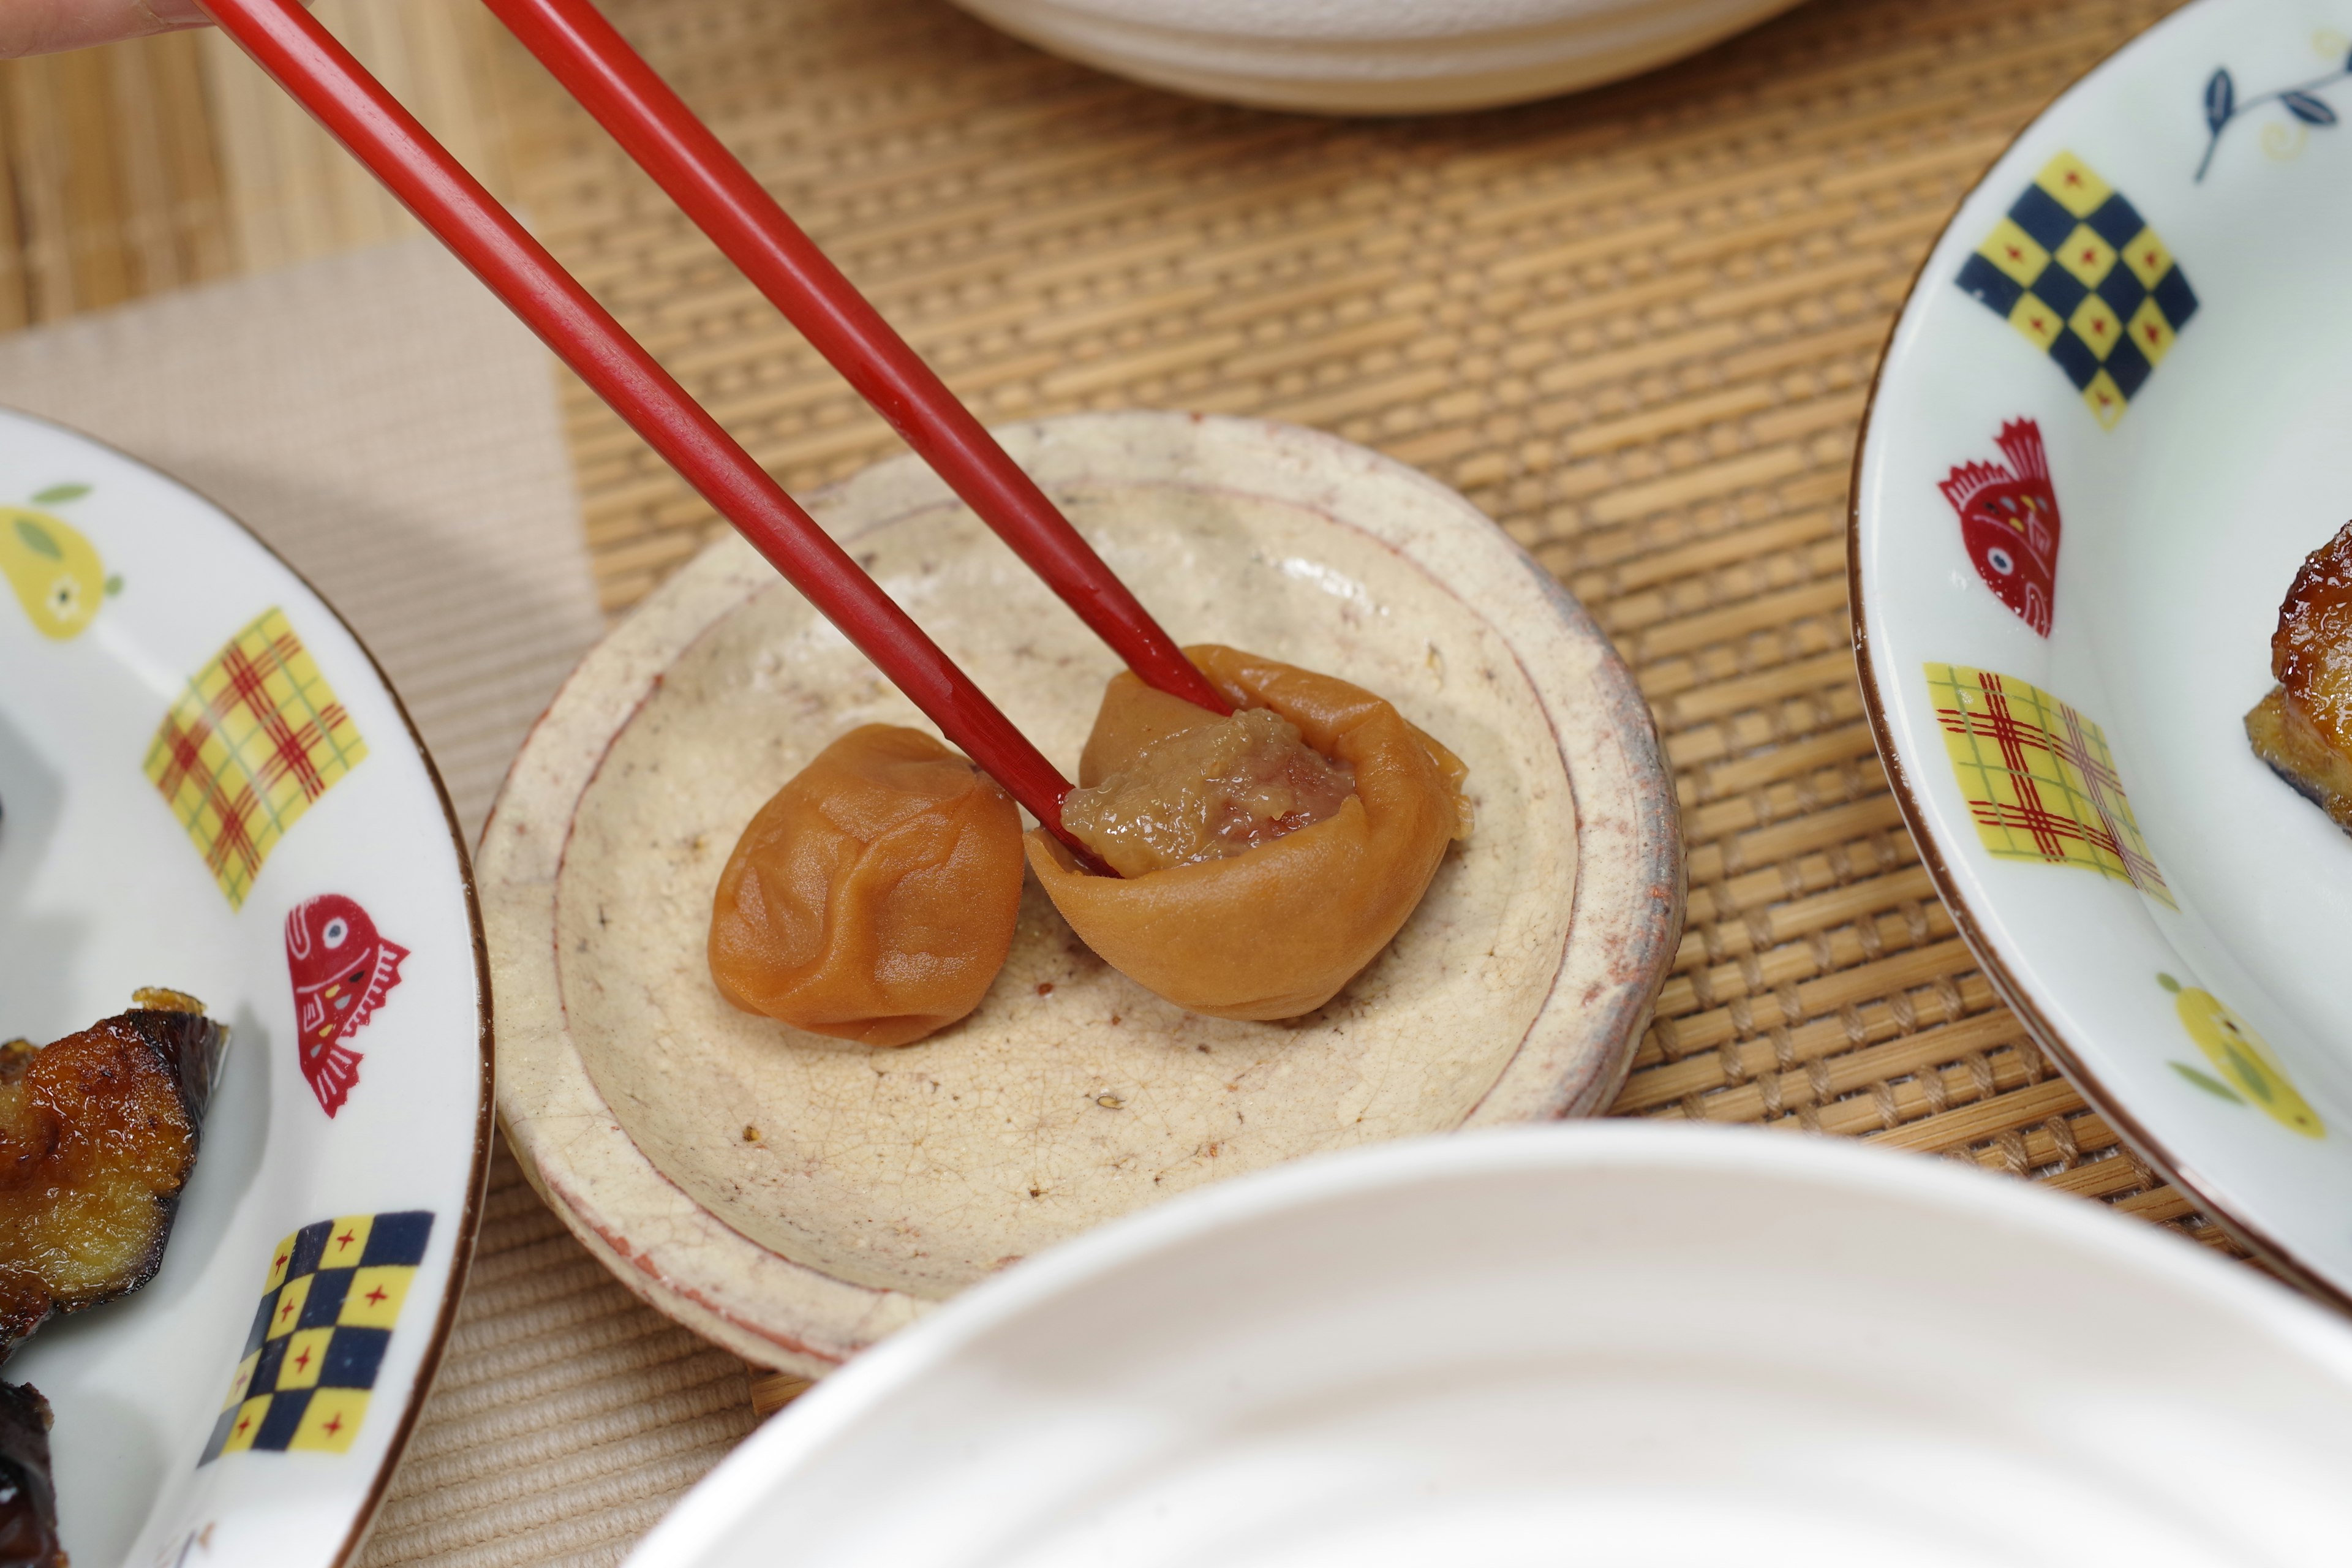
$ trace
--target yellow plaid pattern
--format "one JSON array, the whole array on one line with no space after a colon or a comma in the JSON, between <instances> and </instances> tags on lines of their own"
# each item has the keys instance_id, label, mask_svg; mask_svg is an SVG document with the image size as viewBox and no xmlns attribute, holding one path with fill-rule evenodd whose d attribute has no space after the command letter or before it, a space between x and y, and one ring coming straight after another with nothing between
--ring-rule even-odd
<instances>
[{"instance_id":1,"label":"yellow plaid pattern","mask_svg":"<svg viewBox=\"0 0 2352 1568\"><path fill-rule=\"evenodd\" d=\"M1965 667L1928 663L1926 679L1953 767L1985 848L1998 858L2079 866L2130 884L2169 907L2177 907L2137 826L2101 727L2061 700L2025 681Z\"/></svg>"},{"instance_id":2,"label":"yellow plaid pattern","mask_svg":"<svg viewBox=\"0 0 2352 1568\"><path fill-rule=\"evenodd\" d=\"M172 808L234 908L240 907L271 850L310 805L368 754L359 731L281 611L272 607L243 628L199 671L160 724L147 753L143 770Z\"/></svg>"}]
</instances>

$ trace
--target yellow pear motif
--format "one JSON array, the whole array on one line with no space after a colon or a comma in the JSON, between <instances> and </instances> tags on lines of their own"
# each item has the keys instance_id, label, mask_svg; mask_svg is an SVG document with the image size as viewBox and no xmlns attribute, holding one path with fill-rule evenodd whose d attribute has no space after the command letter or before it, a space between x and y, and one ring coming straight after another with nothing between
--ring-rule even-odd
<instances>
[{"instance_id":1,"label":"yellow pear motif","mask_svg":"<svg viewBox=\"0 0 2352 1568\"><path fill-rule=\"evenodd\" d=\"M2174 993L2179 1019L2201 1052L2231 1087L2284 1127L2306 1138L2322 1139L2326 1131L2321 1119L2295 1089L2272 1049L2241 1017L2210 993L2196 987L2183 987L2169 974L2158 974L2159 983Z\"/></svg>"},{"instance_id":2,"label":"yellow pear motif","mask_svg":"<svg viewBox=\"0 0 2352 1568\"><path fill-rule=\"evenodd\" d=\"M22 507L0 507L0 568L37 630L58 641L72 638L89 627L106 596L120 585L108 578L97 552L80 533L50 513ZM36 499L68 499L82 492L80 487L62 487Z\"/></svg>"}]
</instances>

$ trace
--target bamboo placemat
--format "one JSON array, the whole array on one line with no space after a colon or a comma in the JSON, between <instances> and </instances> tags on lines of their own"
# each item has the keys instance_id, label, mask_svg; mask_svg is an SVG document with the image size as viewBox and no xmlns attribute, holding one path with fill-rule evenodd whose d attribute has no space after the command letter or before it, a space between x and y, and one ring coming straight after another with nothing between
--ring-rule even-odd
<instances>
[{"instance_id":1,"label":"bamboo placemat","mask_svg":"<svg viewBox=\"0 0 2352 1568\"><path fill-rule=\"evenodd\" d=\"M2083 1192L2218 1240L2175 1191L2155 1184L2052 1071L1973 969L1902 832L1859 714L1843 611L1842 511L1853 427L1870 366L1913 267L1963 188L2039 104L2172 0L1820 0L1704 56L1619 88L1514 110L1392 123L1310 120L1202 105L1119 82L1006 40L934 0L616 0L610 11L971 402L996 419L1136 404L1255 413L1328 426L1462 487L1578 591L1643 677L1678 773L1692 853L1691 931L1618 1113L1784 1123L1965 1156ZM10 202L0 203L0 326L383 237L408 223L215 37L186 36L5 67L0 91ZM534 68L460 0L323 1L319 12L477 166L789 485L820 484L896 449L888 433ZM564 389L569 428L604 604L622 610L712 534L709 511L576 384Z\"/></svg>"},{"instance_id":2,"label":"bamboo placemat","mask_svg":"<svg viewBox=\"0 0 2352 1568\"><path fill-rule=\"evenodd\" d=\"M0 63L0 331L58 319L180 286L249 272L424 232L373 180L312 125L299 107L268 85L226 38L208 31L168 35L114 47ZM497 25L473 0L318 0L313 12L500 196L511 194Z\"/></svg>"},{"instance_id":3,"label":"bamboo placemat","mask_svg":"<svg viewBox=\"0 0 2352 1568\"><path fill-rule=\"evenodd\" d=\"M1901 826L1859 706L1844 608L1844 505L1855 427L1873 363L1915 268L1962 192L2034 110L2090 64L2170 8L2170 0L1820 0L1699 58L1595 94L1501 112L1391 123L1305 119L1205 105L1125 84L1009 41L933 0L613 0L607 11L985 418L1139 405L1255 414L1323 426L1417 465L1470 495L1575 590L1639 673L1675 769L1690 849L1689 931L1615 1114L1769 1123L1960 1157L2109 1203L2224 1247L2221 1234L2126 1152L2040 1053L1977 971ZM790 487L822 484L897 449L887 431L573 107L541 95L516 115L518 186L551 243ZM709 511L583 387L567 385L565 409L604 603L620 611L713 534Z\"/></svg>"},{"instance_id":4,"label":"bamboo placemat","mask_svg":"<svg viewBox=\"0 0 2352 1568\"><path fill-rule=\"evenodd\" d=\"M2221 1232L2131 1157L2034 1048L1976 971L1905 835L1860 713L1844 614L1843 507L1853 433L1872 363L1914 268L1967 184L2043 101L2174 0L1820 0L1690 62L1584 97L1494 113L1394 123L1308 120L1199 104L1125 84L1007 41L937 0L606 0L611 14L985 418L1143 405L1255 414L1324 426L1415 464L1470 494L1581 596L1641 676L1676 770L1691 853L1690 930L1616 1114L1749 1122L1866 1138L2030 1176L2227 1247ZM688 1352L591 1265L503 1165L470 1300L435 1406L370 1554L374 1562L610 1563L748 1422L732 1364ZM180 38L0 68L0 326L382 237L405 226L215 39ZM809 488L897 450L891 437L593 129L461 0L323 0L319 13L356 44L789 486ZM563 385L564 414L603 605L624 610L714 533L709 513L580 387Z\"/></svg>"}]
</instances>

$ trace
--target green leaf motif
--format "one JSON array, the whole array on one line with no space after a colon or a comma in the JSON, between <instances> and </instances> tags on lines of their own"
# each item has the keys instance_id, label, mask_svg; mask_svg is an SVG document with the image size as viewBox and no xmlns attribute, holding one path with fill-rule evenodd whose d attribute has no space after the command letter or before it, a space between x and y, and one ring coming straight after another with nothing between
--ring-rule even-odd
<instances>
[{"instance_id":1,"label":"green leaf motif","mask_svg":"<svg viewBox=\"0 0 2352 1568\"><path fill-rule=\"evenodd\" d=\"M2209 1075L2180 1062L2176 1061L2169 1064L2178 1073L2190 1083L2210 1094L2233 1104L2245 1104L2243 1098L2225 1084Z\"/></svg>"},{"instance_id":2,"label":"green leaf motif","mask_svg":"<svg viewBox=\"0 0 2352 1568\"><path fill-rule=\"evenodd\" d=\"M14 520L16 532L25 545L37 553L54 560L63 561L64 551L48 531L28 519L20 516Z\"/></svg>"},{"instance_id":3,"label":"green leaf motif","mask_svg":"<svg viewBox=\"0 0 2352 1568\"><path fill-rule=\"evenodd\" d=\"M109 575L104 584L104 593L108 597L118 596L123 590L123 579L120 574Z\"/></svg>"},{"instance_id":4,"label":"green leaf motif","mask_svg":"<svg viewBox=\"0 0 2352 1568\"><path fill-rule=\"evenodd\" d=\"M2273 1102L2276 1097L2271 1086L2268 1073L2258 1064L2254 1062L2232 1042L2225 1042L2224 1047L2231 1067L2241 1083L2266 1104Z\"/></svg>"},{"instance_id":5,"label":"green leaf motif","mask_svg":"<svg viewBox=\"0 0 2352 1568\"><path fill-rule=\"evenodd\" d=\"M69 482L47 488L35 494L32 499L36 504L49 505L73 500L89 493L91 487L85 483Z\"/></svg>"}]
</instances>

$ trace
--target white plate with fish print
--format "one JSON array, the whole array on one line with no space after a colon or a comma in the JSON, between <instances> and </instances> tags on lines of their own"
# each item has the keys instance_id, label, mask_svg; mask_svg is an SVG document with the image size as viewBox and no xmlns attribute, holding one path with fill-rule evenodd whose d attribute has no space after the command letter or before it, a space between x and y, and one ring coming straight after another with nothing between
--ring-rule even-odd
<instances>
[{"instance_id":1,"label":"white plate with fish print","mask_svg":"<svg viewBox=\"0 0 2352 1568\"><path fill-rule=\"evenodd\" d=\"M488 996L467 860L429 760L371 658L332 610L234 519L169 479L93 440L25 416L0 412L0 1034L47 1042L125 1009L136 986L190 992L232 1029L193 1171L160 1271L135 1296L50 1321L0 1371L48 1397L62 1537L76 1568L320 1568L353 1558L446 1337L478 1219L488 1146Z\"/></svg>"},{"instance_id":2,"label":"white plate with fish print","mask_svg":"<svg viewBox=\"0 0 2352 1568\"><path fill-rule=\"evenodd\" d=\"M2272 688L2268 639L2300 562L2352 516L2352 320L2342 310L2343 258L2352 248L2352 4L2201 0L2154 28L2091 73L2023 133L1965 202L1927 263L1884 358L1857 461L1850 561L1863 685L1880 748L1919 851L1987 975L2121 1135L2239 1237L2340 1303L2352 1299L2352 841L2250 753L2242 715Z\"/></svg>"}]
</instances>

